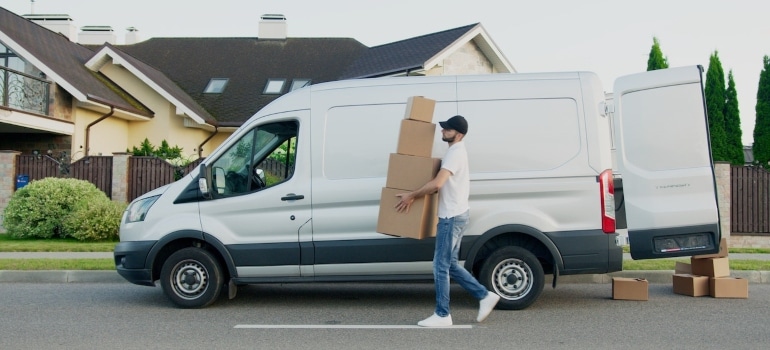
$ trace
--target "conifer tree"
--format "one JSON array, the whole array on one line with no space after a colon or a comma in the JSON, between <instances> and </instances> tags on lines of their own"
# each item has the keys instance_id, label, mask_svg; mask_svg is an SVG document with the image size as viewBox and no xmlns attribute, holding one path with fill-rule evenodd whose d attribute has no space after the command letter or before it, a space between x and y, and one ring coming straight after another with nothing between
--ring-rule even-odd
<instances>
[{"instance_id":1,"label":"conifer tree","mask_svg":"<svg viewBox=\"0 0 770 350\"><path fill-rule=\"evenodd\" d=\"M729 160L727 152L727 143L725 131L725 121L724 117L725 101L725 86L724 75L717 50L710 57L710 61L706 76L706 82L705 91L712 156L714 161L725 161Z\"/></svg>"},{"instance_id":2,"label":"conifer tree","mask_svg":"<svg viewBox=\"0 0 770 350\"><path fill-rule=\"evenodd\" d=\"M737 92L732 71L731 69L728 74L728 81L725 99L724 115L727 152L729 158L729 162L734 165L744 165L744 158L742 140L742 134L740 122L740 115L737 96Z\"/></svg>"},{"instance_id":3,"label":"conifer tree","mask_svg":"<svg viewBox=\"0 0 770 350\"><path fill-rule=\"evenodd\" d=\"M754 159L756 164L770 170L770 58L765 54L763 69L760 75L758 86L755 123L753 135L754 139L753 148Z\"/></svg>"},{"instance_id":4,"label":"conifer tree","mask_svg":"<svg viewBox=\"0 0 770 350\"><path fill-rule=\"evenodd\" d=\"M647 64L647 71L649 71L668 68L668 62L666 57L664 57L660 47L658 39L655 37L653 37L653 44L649 56Z\"/></svg>"}]
</instances>

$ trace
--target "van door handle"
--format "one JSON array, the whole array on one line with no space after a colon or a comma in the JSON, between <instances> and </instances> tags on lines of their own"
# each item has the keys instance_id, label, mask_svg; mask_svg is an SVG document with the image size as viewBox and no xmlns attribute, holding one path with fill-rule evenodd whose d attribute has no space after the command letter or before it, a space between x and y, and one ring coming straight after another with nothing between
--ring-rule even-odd
<instances>
[{"instance_id":1,"label":"van door handle","mask_svg":"<svg viewBox=\"0 0 770 350\"><path fill-rule=\"evenodd\" d=\"M283 201L297 200L304 199L304 195L298 195L291 193L290 193L283 197L281 197L282 202Z\"/></svg>"}]
</instances>

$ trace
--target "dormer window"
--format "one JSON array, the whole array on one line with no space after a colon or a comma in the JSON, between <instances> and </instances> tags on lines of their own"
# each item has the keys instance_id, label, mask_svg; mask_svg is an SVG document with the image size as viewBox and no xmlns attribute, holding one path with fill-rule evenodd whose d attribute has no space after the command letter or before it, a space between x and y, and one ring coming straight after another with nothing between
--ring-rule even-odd
<instances>
[{"instance_id":1,"label":"dormer window","mask_svg":"<svg viewBox=\"0 0 770 350\"><path fill-rule=\"evenodd\" d=\"M300 88L305 87L310 85L311 81L311 79L293 79L290 89L290 91L293 91Z\"/></svg>"},{"instance_id":2,"label":"dormer window","mask_svg":"<svg viewBox=\"0 0 770 350\"><path fill-rule=\"evenodd\" d=\"M204 91L204 93L217 94L222 93L229 80L230 79L224 78L212 78L209 82Z\"/></svg>"},{"instance_id":3,"label":"dormer window","mask_svg":"<svg viewBox=\"0 0 770 350\"><path fill-rule=\"evenodd\" d=\"M268 81L265 87L263 94L281 94L283 91L286 80L287 79L268 79Z\"/></svg>"}]
</instances>

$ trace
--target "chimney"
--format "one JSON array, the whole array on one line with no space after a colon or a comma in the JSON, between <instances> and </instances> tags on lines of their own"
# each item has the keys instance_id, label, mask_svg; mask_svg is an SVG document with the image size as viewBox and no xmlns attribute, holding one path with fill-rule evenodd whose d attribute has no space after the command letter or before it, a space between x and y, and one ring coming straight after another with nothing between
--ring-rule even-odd
<instances>
[{"instance_id":1,"label":"chimney","mask_svg":"<svg viewBox=\"0 0 770 350\"><path fill-rule=\"evenodd\" d=\"M259 22L258 35L258 39L278 39L283 40L287 38L287 26L286 17L281 14L263 14Z\"/></svg>"},{"instance_id":2,"label":"chimney","mask_svg":"<svg viewBox=\"0 0 770 350\"><path fill-rule=\"evenodd\" d=\"M69 15L63 14L25 14L23 17L47 29L61 34L68 38L69 40L74 42L76 38L77 29Z\"/></svg>"},{"instance_id":3,"label":"chimney","mask_svg":"<svg viewBox=\"0 0 770 350\"><path fill-rule=\"evenodd\" d=\"M79 43L85 45L101 45L106 42L112 44L116 44L116 37L111 26L82 26L80 34L79 32L78 41Z\"/></svg>"},{"instance_id":4,"label":"chimney","mask_svg":"<svg viewBox=\"0 0 770 350\"><path fill-rule=\"evenodd\" d=\"M141 41L138 33L138 29L134 27L128 27L125 36L125 45L131 45L137 43Z\"/></svg>"}]
</instances>

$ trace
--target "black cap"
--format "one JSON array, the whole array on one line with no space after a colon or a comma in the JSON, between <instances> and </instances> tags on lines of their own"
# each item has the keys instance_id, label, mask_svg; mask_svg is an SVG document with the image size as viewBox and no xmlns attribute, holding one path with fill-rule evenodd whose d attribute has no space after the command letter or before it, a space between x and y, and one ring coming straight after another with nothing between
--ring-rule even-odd
<instances>
[{"instance_id":1,"label":"black cap","mask_svg":"<svg viewBox=\"0 0 770 350\"><path fill-rule=\"evenodd\" d=\"M461 115L457 115L452 117L446 121L439 122L440 126L444 129L451 129L456 131L464 135L467 134L468 128L468 124L464 117L460 116Z\"/></svg>"}]
</instances>

